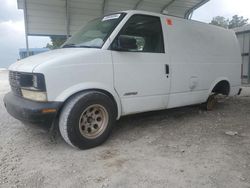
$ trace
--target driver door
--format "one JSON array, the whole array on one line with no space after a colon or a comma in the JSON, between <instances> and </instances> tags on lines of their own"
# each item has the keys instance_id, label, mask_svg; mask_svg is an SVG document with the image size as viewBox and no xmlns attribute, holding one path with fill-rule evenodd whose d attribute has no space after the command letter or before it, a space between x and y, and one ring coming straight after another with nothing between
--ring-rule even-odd
<instances>
[{"instance_id":1,"label":"driver door","mask_svg":"<svg viewBox=\"0 0 250 188\"><path fill-rule=\"evenodd\" d=\"M160 17L137 14L131 16L111 45L112 54L114 69L114 86L121 99L122 107L122 115L155 110L163 109L167 108L169 91L170 90L169 57L165 52L164 45L164 41L161 21ZM134 44L131 44L134 39ZM121 40L122 37L125 40Z\"/></svg>"}]
</instances>

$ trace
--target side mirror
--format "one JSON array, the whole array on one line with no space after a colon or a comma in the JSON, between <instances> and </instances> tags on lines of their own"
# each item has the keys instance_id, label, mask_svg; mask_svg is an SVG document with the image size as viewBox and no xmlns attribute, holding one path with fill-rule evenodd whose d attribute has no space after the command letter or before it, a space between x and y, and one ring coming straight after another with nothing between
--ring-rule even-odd
<instances>
[{"instance_id":1,"label":"side mirror","mask_svg":"<svg viewBox=\"0 0 250 188\"><path fill-rule=\"evenodd\" d=\"M115 45L113 45L113 49L119 51L126 51L135 50L139 47L137 47L137 43L136 39L130 36L122 35L120 35L117 40Z\"/></svg>"}]
</instances>

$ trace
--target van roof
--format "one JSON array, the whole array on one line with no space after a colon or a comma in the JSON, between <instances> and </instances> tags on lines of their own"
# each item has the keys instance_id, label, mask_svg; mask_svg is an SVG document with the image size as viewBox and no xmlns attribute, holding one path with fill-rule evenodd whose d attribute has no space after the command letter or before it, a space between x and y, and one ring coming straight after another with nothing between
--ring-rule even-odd
<instances>
[{"instance_id":1,"label":"van roof","mask_svg":"<svg viewBox=\"0 0 250 188\"><path fill-rule=\"evenodd\" d=\"M175 17L177 16L167 15L169 14L164 14L153 12L146 11L140 10L127 10L123 11L119 11L117 12L122 12L132 14L142 14L156 16L170 16ZM108 13L111 14L113 13Z\"/></svg>"}]
</instances>

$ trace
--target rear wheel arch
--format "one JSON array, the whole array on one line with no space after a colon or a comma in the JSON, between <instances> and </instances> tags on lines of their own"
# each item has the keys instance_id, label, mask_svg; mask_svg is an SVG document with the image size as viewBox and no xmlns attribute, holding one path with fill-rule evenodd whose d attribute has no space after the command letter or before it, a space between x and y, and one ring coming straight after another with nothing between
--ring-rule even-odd
<instances>
[{"instance_id":1,"label":"rear wheel arch","mask_svg":"<svg viewBox=\"0 0 250 188\"><path fill-rule=\"evenodd\" d=\"M213 88L211 92L212 93L216 94L220 94L228 96L230 93L230 84L228 80L222 80L218 82Z\"/></svg>"},{"instance_id":2,"label":"rear wheel arch","mask_svg":"<svg viewBox=\"0 0 250 188\"><path fill-rule=\"evenodd\" d=\"M218 100L216 96L219 94L221 94L227 96L230 94L230 84L229 80L225 78L220 78L222 79L217 79L211 87L207 96L207 98L206 102L202 104L202 107L204 107L204 109L209 111L213 109L215 106Z\"/></svg>"},{"instance_id":3,"label":"rear wheel arch","mask_svg":"<svg viewBox=\"0 0 250 188\"><path fill-rule=\"evenodd\" d=\"M230 81L228 78L225 77L221 77L213 81L208 92L208 96L207 98L212 94L222 94L228 96L230 93L231 88Z\"/></svg>"}]
</instances>

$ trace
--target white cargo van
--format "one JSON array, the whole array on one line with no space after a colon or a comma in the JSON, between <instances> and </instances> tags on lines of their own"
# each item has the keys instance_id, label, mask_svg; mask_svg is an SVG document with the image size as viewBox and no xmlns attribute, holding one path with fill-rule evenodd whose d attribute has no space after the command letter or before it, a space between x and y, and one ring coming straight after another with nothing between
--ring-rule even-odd
<instances>
[{"instance_id":1,"label":"white cargo van","mask_svg":"<svg viewBox=\"0 0 250 188\"><path fill-rule=\"evenodd\" d=\"M211 108L215 94L220 94L234 96L240 91L241 80L241 66L240 51L236 37L233 31L228 30L206 24L165 15L140 11L125 11L108 15L91 21L65 42L60 49L48 52L27 58L10 66L9 78L12 91L5 96L4 101L7 111L18 120L36 123L52 123L59 118L59 128L62 136L68 144L81 149L90 148L101 144L107 139L116 120L125 115L149 111L173 108L188 105L207 103L207 108Z\"/></svg>"}]
</instances>

